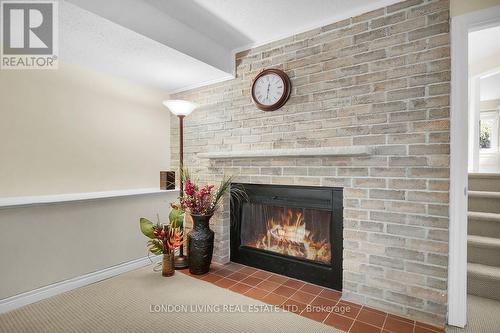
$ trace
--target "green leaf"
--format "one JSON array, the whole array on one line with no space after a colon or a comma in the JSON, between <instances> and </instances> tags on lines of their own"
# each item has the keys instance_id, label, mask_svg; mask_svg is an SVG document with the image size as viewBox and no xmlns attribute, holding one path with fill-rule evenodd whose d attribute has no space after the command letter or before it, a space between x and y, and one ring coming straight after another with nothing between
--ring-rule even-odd
<instances>
[{"instance_id":1,"label":"green leaf","mask_svg":"<svg viewBox=\"0 0 500 333\"><path fill-rule=\"evenodd\" d=\"M177 228L182 227L184 218L184 211L181 209L172 208L171 213L170 211L169 218L170 224L172 228Z\"/></svg>"},{"instance_id":2,"label":"green leaf","mask_svg":"<svg viewBox=\"0 0 500 333\"><path fill-rule=\"evenodd\" d=\"M163 249L161 241L157 239L153 239L148 241L148 250L152 253L158 255L163 253Z\"/></svg>"},{"instance_id":3,"label":"green leaf","mask_svg":"<svg viewBox=\"0 0 500 333\"><path fill-rule=\"evenodd\" d=\"M142 233L147 237L152 239L155 238L153 232L153 226L154 226L152 222L145 218L140 218L140 228Z\"/></svg>"}]
</instances>

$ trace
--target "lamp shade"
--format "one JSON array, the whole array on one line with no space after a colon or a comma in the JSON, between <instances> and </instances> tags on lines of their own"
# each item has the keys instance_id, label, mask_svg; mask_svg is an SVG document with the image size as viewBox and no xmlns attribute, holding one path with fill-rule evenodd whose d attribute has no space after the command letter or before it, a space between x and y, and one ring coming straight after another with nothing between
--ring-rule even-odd
<instances>
[{"instance_id":1,"label":"lamp shade","mask_svg":"<svg viewBox=\"0 0 500 333\"><path fill-rule=\"evenodd\" d=\"M181 100L165 100L164 102L163 100L163 105L167 107L174 115L181 116L186 116L190 114L194 109L198 107L199 106L195 103L189 101Z\"/></svg>"}]
</instances>

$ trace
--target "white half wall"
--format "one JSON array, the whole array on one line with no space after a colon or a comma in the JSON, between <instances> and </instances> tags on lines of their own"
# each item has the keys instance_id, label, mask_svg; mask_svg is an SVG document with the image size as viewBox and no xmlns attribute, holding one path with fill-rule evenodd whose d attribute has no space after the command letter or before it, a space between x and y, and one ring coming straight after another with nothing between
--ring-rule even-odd
<instances>
[{"instance_id":1,"label":"white half wall","mask_svg":"<svg viewBox=\"0 0 500 333\"><path fill-rule=\"evenodd\" d=\"M63 281L105 269L147 256L146 245L147 238L140 233L139 218L145 217L155 221L157 212L162 222L167 222L170 209L169 204L176 200L177 192L162 193L63 203L36 205L25 207L0 209L0 266L2 271L0 281L0 300Z\"/></svg>"}]
</instances>

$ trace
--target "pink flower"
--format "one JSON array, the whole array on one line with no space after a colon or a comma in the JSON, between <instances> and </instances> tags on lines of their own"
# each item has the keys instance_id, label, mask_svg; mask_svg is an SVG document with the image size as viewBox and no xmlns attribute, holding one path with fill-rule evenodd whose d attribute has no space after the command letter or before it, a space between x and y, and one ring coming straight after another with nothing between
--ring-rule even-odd
<instances>
[{"instance_id":1,"label":"pink flower","mask_svg":"<svg viewBox=\"0 0 500 333\"><path fill-rule=\"evenodd\" d=\"M212 211L214 206L213 201L215 200L213 192L214 188L214 185L208 184L200 188L196 185L190 180L186 180L184 194L180 201L183 208L193 214L208 214Z\"/></svg>"},{"instance_id":2,"label":"pink flower","mask_svg":"<svg viewBox=\"0 0 500 333\"><path fill-rule=\"evenodd\" d=\"M187 195L191 196L195 194L196 189L193 183L188 179L185 184L184 191Z\"/></svg>"}]
</instances>

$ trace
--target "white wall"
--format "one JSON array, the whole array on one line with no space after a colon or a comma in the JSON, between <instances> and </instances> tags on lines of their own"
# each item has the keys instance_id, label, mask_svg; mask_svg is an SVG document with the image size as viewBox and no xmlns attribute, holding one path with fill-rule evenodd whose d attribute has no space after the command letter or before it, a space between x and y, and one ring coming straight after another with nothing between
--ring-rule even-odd
<instances>
[{"instance_id":1,"label":"white wall","mask_svg":"<svg viewBox=\"0 0 500 333\"><path fill-rule=\"evenodd\" d=\"M72 65L62 64L59 70L0 70L0 197L86 192L141 188L159 188L159 171L170 169L170 113L161 103L167 96L164 92L136 84L126 80ZM140 233L139 218L143 216L155 220L157 212L167 222L170 203L176 200L177 193L158 193L117 198L0 209L0 299L100 270L146 256L146 238Z\"/></svg>"},{"instance_id":2,"label":"white wall","mask_svg":"<svg viewBox=\"0 0 500 333\"><path fill-rule=\"evenodd\" d=\"M159 187L159 170L168 169L170 165L169 112L160 102L167 96L164 92L132 83L126 80L75 66L63 64L59 70L0 70L0 197L99 191L138 188Z\"/></svg>"},{"instance_id":3,"label":"white wall","mask_svg":"<svg viewBox=\"0 0 500 333\"><path fill-rule=\"evenodd\" d=\"M487 8L498 5L500 5L500 0L450 0L450 16L457 16L469 13L475 11Z\"/></svg>"}]
</instances>

